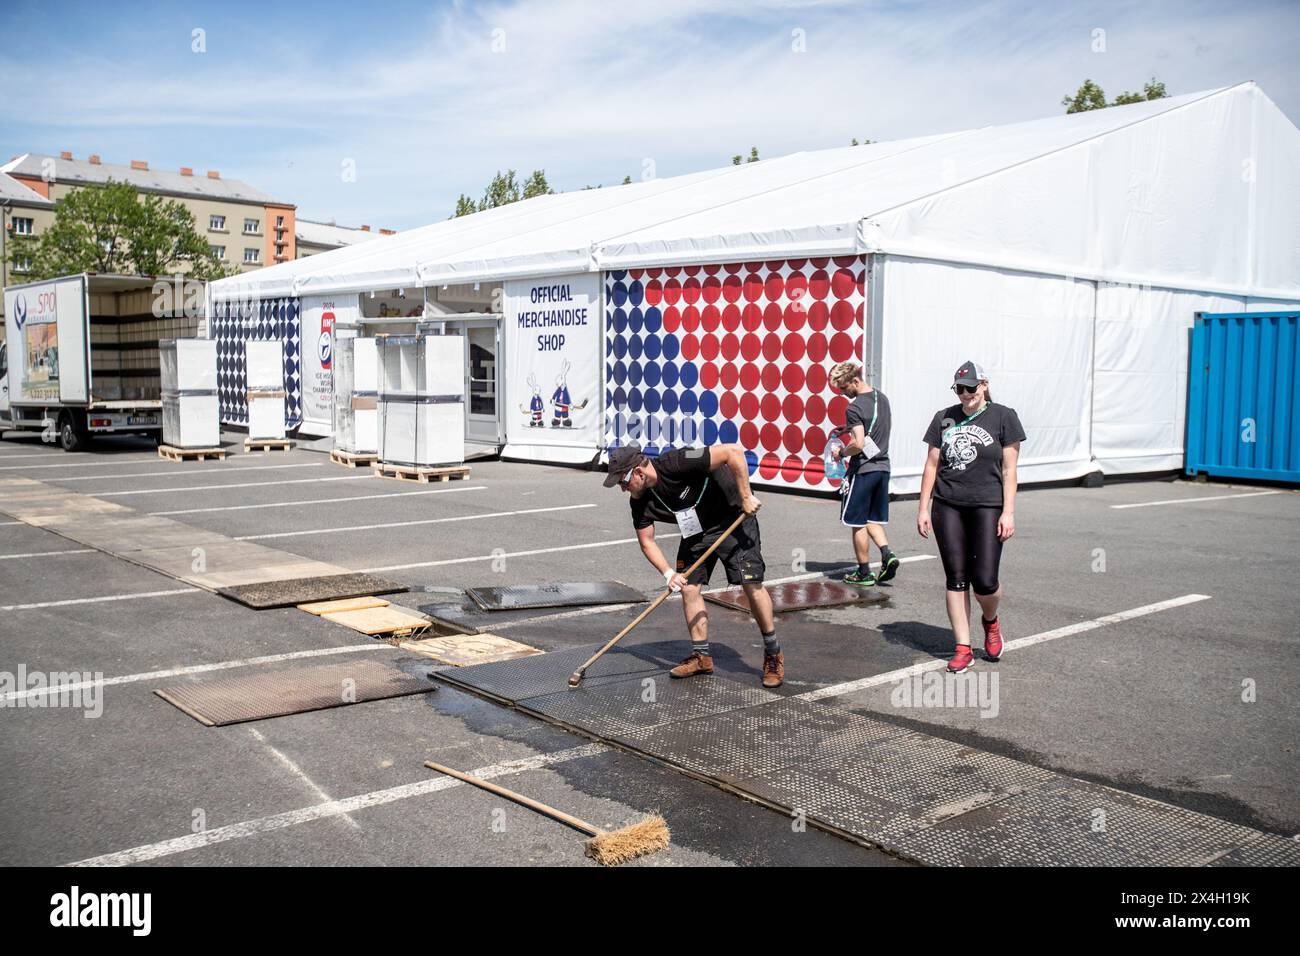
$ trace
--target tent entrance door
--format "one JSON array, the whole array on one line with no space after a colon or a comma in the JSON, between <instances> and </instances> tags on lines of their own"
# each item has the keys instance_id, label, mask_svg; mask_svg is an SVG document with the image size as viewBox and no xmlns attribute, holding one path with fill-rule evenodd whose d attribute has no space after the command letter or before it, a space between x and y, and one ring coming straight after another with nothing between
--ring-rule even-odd
<instances>
[{"instance_id":1,"label":"tent entrance door","mask_svg":"<svg viewBox=\"0 0 1300 956\"><path fill-rule=\"evenodd\" d=\"M477 454L497 454L502 443L500 374L501 336L499 317L481 316L473 318L459 319L452 318L440 319L445 334L462 336L464 343L464 390L467 458Z\"/></svg>"}]
</instances>

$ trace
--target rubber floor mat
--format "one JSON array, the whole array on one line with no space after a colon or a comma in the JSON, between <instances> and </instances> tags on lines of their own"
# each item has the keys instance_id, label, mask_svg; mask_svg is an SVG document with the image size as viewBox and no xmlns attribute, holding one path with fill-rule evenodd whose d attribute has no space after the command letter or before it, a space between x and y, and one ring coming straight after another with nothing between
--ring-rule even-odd
<instances>
[{"instance_id":1,"label":"rubber floor mat","mask_svg":"<svg viewBox=\"0 0 1300 956\"><path fill-rule=\"evenodd\" d=\"M853 604L869 604L882 603L888 600L888 595L877 589L863 589L829 579L789 582L766 587L772 599L774 612L779 613L814 608ZM713 603L749 613L748 602L742 588L734 587L712 592L704 592L705 599Z\"/></svg>"},{"instance_id":2,"label":"rubber floor mat","mask_svg":"<svg viewBox=\"0 0 1300 956\"><path fill-rule=\"evenodd\" d=\"M392 665L371 661L352 661L342 664L332 664L201 681L154 690L157 695L207 726L222 726L382 699L430 692L437 689L426 677L415 677Z\"/></svg>"},{"instance_id":3,"label":"rubber floor mat","mask_svg":"<svg viewBox=\"0 0 1300 956\"><path fill-rule=\"evenodd\" d=\"M487 696L513 704L525 699L568 690L568 678L604 644L591 644L519 659L473 666L438 672L437 678ZM584 687L589 688L630 677L652 677L664 673L660 665L616 646L591 666L583 682Z\"/></svg>"},{"instance_id":4,"label":"rubber floor mat","mask_svg":"<svg viewBox=\"0 0 1300 956\"><path fill-rule=\"evenodd\" d=\"M254 609L268 609L329 600L402 592L407 590L405 585L363 573L342 574L259 582L251 584L219 588L217 593Z\"/></svg>"},{"instance_id":5,"label":"rubber floor mat","mask_svg":"<svg viewBox=\"0 0 1300 956\"><path fill-rule=\"evenodd\" d=\"M467 588L466 592L483 610L491 611L607 604L643 603L646 599L643 593L617 581L600 582L558 583L501 587Z\"/></svg>"}]
</instances>

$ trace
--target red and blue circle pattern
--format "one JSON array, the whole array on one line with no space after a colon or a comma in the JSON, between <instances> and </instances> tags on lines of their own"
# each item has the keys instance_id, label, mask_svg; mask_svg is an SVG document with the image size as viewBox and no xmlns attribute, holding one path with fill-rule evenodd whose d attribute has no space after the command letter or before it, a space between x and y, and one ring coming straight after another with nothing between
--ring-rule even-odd
<instances>
[{"instance_id":1,"label":"red and blue circle pattern","mask_svg":"<svg viewBox=\"0 0 1300 956\"><path fill-rule=\"evenodd\" d=\"M610 449L634 439L652 456L670 447L738 442L745 450L754 481L775 485L834 486L840 482L826 479L821 458L832 427L843 425L847 400L828 386L828 372L837 362L863 358L865 257L839 257L611 271L605 274L605 444Z\"/></svg>"}]
</instances>

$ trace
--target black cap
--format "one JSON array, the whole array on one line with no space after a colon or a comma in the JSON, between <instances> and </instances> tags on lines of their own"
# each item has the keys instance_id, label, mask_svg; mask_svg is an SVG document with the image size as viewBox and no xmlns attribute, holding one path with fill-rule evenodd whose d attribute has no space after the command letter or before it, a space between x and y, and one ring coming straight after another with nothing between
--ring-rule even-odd
<instances>
[{"instance_id":1,"label":"black cap","mask_svg":"<svg viewBox=\"0 0 1300 956\"><path fill-rule=\"evenodd\" d=\"M954 376L954 385L964 385L970 387L976 387L982 380L986 380L987 376L983 368L973 361L966 361L957 371Z\"/></svg>"},{"instance_id":2,"label":"black cap","mask_svg":"<svg viewBox=\"0 0 1300 956\"><path fill-rule=\"evenodd\" d=\"M609 472L603 483L605 487L613 487L621 482L630 471L646 459L638 442L632 442L613 450L609 453Z\"/></svg>"}]
</instances>

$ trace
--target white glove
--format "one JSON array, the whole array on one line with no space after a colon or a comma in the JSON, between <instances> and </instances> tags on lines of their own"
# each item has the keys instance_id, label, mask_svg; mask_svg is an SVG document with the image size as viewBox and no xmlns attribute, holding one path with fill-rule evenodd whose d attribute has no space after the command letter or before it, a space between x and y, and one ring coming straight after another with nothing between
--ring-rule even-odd
<instances>
[{"instance_id":1,"label":"white glove","mask_svg":"<svg viewBox=\"0 0 1300 956\"><path fill-rule=\"evenodd\" d=\"M674 586L672 584L672 578L678 573L671 567L664 572L665 581L672 591L675 592L680 591L680 587Z\"/></svg>"}]
</instances>

